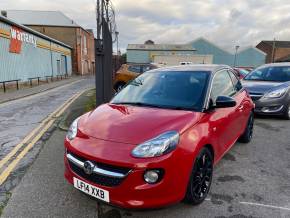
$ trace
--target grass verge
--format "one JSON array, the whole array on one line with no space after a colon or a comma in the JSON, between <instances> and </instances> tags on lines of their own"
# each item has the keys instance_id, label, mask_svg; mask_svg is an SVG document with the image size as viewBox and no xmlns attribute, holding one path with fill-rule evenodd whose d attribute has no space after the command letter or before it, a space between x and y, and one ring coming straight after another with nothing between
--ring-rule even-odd
<instances>
[{"instance_id":1,"label":"grass verge","mask_svg":"<svg viewBox=\"0 0 290 218\"><path fill-rule=\"evenodd\" d=\"M94 109L95 109L96 101L96 93L95 89L91 89L82 94L79 98L75 100L66 112L67 113L64 113L59 124L59 128L66 131L74 120L78 117Z\"/></svg>"}]
</instances>

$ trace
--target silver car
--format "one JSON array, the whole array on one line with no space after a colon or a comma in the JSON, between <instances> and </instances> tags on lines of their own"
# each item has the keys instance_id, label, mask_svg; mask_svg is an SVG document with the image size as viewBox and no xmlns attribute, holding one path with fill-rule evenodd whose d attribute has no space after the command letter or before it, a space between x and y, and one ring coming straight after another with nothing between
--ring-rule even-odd
<instances>
[{"instance_id":1,"label":"silver car","mask_svg":"<svg viewBox=\"0 0 290 218\"><path fill-rule=\"evenodd\" d=\"M272 115L278 115L283 117L289 120L290 118L290 63L275 63L271 64L267 64L260 67L250 73L244 78L242 82L243 86L247 89L254 102L256 106L255 111L257 114Z\"/></svg>"}]
</instances>

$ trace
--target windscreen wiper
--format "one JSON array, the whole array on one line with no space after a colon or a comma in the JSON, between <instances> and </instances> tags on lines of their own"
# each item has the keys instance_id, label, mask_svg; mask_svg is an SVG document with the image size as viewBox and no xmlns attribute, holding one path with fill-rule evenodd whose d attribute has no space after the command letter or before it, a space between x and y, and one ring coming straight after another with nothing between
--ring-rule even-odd
<instances>
[{"instance_id":1,"label":"windscreen wiper","mask_svg":"<svg viewBox=\"0 0 290 218\"><path fill-rule=\"evenodd\" d=\"M177 110L185 110L190 111L194 110L193 108L189 108L177 106L174 106L160 105L151 104L139 102L116 102L118 103L113 103L116 104L131 105L136 106L140 106L156 108L166 109Z\"/></svg>"},{"instance_id":2,"label":"windscreen wiper","mask_svg":"<svg viewBox=\"0 0 290 218\"><path fill-rule=\"evenodd\" d=\"M115 102L117 103L112 103L115 104L129 105L138 106L152 107L157 108L162 108L162 106L151 104L139 102Z\"/></svg>"}]
</instances>

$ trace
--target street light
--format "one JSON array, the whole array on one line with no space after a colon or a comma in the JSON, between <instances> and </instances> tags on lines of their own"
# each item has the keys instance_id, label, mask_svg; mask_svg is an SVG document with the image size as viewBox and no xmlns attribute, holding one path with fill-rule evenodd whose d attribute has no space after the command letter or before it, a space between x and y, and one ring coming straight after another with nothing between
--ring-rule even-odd
<instances>
[{"instance_id":1,"label":"street light","mask_svg":"<svg viewBox=\"0 0 290 218\"><path fill-rule=\"evenodd\" d=\"M117 50L117 56L119 56L119 38L118 35L119 37L119 32L117 31L115 31L116 38Z\"/></svg>"},{"instance_id":2,"label":"street light","mask_svg":"<svg viewBox=\"0 0 290 218\"><path fill-rule=\"evenodd\" d=\"M235 47L235 52L234 63L234 67L236 67L237 57L238 50L240 47L241 46L237 45Z\"/></svg>"}]
</instances>

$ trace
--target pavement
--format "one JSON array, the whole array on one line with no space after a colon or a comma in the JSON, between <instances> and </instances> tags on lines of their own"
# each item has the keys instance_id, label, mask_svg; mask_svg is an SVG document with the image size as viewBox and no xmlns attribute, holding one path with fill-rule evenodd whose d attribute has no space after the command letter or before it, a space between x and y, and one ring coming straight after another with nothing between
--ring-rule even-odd
<instances>
[{"instance_id":1,"label":"pavement","mask_svg":"<svg viewBox=\"0 0 290 218\"><path fill-rule=\"evenodd\" d=\"M38 86L29 87L21 88L21 85L19 90L13 89L8 89L6 93L2 92L1 94L0 92L0 104L6 102L22 98L33 95L53 89L57 87L63 86L63 85L72 83L73 82L80 80L82 77L78 76L74 76L66 79L60 80L59 80L52 82L42 84Z\"/></svg>"},{"instance_id":2,"label":"pavement","mask_svg":"<svg viewBox=\"0 0 290 218\"><path fill-rule=\"evenodd\" d=\"M9 201L3 212L2 217L104 217L160 218L165 217L171 218L176 217L187 217L197 218L201 217L232 218L266 217L273 218L279 217L290 218L290 151L289 134L290 122L274 118L256 118L254 140L248 144L237 143L215 168L213 182L210 193L205 202L198 206L193 206L182 203L163 209L144 211L129 211L117 210L106 206L98 207L95 200L79 192L66 182L63 176L63 155L64 151L63 142L66 133L55 127L48 140L43 143L43 148L38 157L27 171L21 182L13 191ZM107 212L115 212L115 216L106 216L106 214L97 214L101 207Z\"/></svg>"},{"instance_id":3,"label":"pavement","mask_svg":"<svg viewBox=\"0 0 290 218\"><path fill-rule=\"evenodd\" d=\"M77 77L79 79L67 80L61 84L57 83L57 87L52 88L52 86L45 91L41 88L43 91L38 90L39 93L31 95L15 100L13 100L0 104L0 166L1 170L0 179L0 210L7 201L11 193L11 191L21 180L27 169L33 162L41 149L43 144L50 136L56 127L52 125L48 130L20 162L17 157L22 153L25 146L29 145L30 141L26 140L27 136L31 134L37 127L41 127L38 131L44 131L46 126L40 126L43 121L58 108L78 93L94 87L94 77L89 77L83 78ZM11 169L13 170L6 181L6 173L10 173ZM4 161L7 156L12 153L12 154L8 160ZM17 152L12 152L16 149ZM21 149L17 149L18 146ZM24 144L22 143L25 139Z\"/></svg>"}]
</instances>

